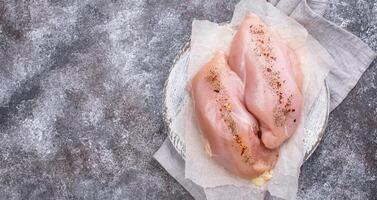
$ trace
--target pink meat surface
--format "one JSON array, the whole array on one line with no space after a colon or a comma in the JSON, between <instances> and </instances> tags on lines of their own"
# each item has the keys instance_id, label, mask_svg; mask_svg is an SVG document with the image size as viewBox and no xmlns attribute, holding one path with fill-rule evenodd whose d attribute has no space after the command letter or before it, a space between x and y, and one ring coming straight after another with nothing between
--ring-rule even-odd
<instances>
[{"instance_id":1,"label":"pink meat surface","mask_svg":"<svg viewBox=\"0 0 377 200\"><path fill-rule=\"evenodd\" d=\"M258 136L260 132L257 120L249 113L244 104L244 95L245 89L243 83L236 73L229 68L226 55L224 53L218 52L195 76L191 83L191 93L193 101L198 125L205 139L208 143L210 148L210 153L213 158L228 170L240 176L252 178L256 177L273 168L278 158L278 149L271 150L265 147Z\"/></svg>"},{"instance_id":2,"label":"pink meat surface","mask_svg":"<svg viewBox=\"0 0 377 200\"><path fill-rule=\"evenodd\" d=\"M271 29L256 15L248 13L241 25L232 42L229 57L229 64L232 70L237 73L245 85L245 103L249 112L259 121L262 141L267 148L273 149L277 148L295 132L299 123L303 104L302 85L303 77L300 66L295 54L282 40L275 32Z\"/></svg>"}]
</instances>

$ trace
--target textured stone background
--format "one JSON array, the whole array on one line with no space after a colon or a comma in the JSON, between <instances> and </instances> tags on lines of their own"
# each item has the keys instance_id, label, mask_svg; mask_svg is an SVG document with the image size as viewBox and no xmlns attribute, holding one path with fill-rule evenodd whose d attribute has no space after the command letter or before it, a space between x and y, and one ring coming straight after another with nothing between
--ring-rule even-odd
<instances>
[{"instance_id":1,"label":"textured stone background","mask_svg":"<svg viewBox=\"0 0 377 200\"><path fill-rule=\"evenodd\" d=\"M163 85L175 55L189 39L191 22L194 18L222 22L230 19L236 1L202 1L198 0L182 1L131 1L103 0L82 1L66 0L30 1L0 0L0 199L191 199L192 197L152 159L152 155L162 143L166 135L163 128L162 113L162 93ZM377 60L367 71L345 101L331 115L325 138L310 160L304 164L300 180L299 199L374 199L377 194ZM331 0L326 14L327 18L355 34L377 51L377 2L369 0Z\"/></svg>"}]
</instances>

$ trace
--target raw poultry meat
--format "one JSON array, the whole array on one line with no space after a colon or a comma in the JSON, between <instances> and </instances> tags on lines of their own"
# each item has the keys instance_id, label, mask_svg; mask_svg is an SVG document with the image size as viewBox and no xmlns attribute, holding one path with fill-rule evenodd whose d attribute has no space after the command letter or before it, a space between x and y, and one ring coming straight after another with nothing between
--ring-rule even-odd
<instances>
[{"instance_id":1,"label":"raw poultry meat","mask_svg":"<svg viewBox=\"0 0 377 200\"><path fill-rule=\"evenodd\" d=\"M288 138L295 132L299 123L303 103L302 88L303 76L300 69L299 63L294 52L289 48L275 32L271 29L256 15L248 13L241 25L232 42L229 57L229 64L232 70L236 72L245 84L245 103L248 111L259 120L262 141L267 148L273 149L277 148Z\"/></svg>"},{"instance_id":2,"label":"raw poultry meat","mask_svg":"<svg viewBox=\"0 0 377 200\"><path fill-rule=\"evenodd\" d=\"M240 78L228 67L226 54L219 52L195 75L191 83L191 92L198 125L206 141L206 146L209 154L218 162L228 170L238 175L246 177L253 178L271 170L274 166L278 157L278 149L268 149L260 142L259 133L258 122L247 110L244 104L244 85Z\"/></svg>"}]
</instances>

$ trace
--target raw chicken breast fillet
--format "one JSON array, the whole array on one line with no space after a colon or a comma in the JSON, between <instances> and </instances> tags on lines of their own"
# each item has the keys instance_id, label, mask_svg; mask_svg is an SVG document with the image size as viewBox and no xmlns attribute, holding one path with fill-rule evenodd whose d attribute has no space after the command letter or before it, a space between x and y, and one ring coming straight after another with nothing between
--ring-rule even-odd
<instances>
[{"instance_id":1,"label":"raw chicken breast fillet","mask_svg":"<svg viewBox=\"0 0 377 200\"><path fill-rule=\"evenodd\" d=\"M256 15L248 13L241 25L232 42L229 57L229 64L232 70L236 72L245 84L245 103L247 108L259 121L262 141L267 148L273 149L277 148L295 132L299 123L303 104L302 85L303 76L297 59L295 54L282 40L276 33L272 30Z\"/></svg>"},{"instance_id":2,"label":"raw chicken breast fillet","mask_svg":"<svg viewBox=\"0 0 377 200\"><path fill-rule=\"evenodd\" d=\"M198 125L206 141L206 147L209 154L218 162L228 170L240 176L252 178L256 177L267 171L271 170L274 166L278 157L278 150L267 149L261 142L258 136L259 130L257 121L246 109L244 103L244 85L236 73L232 72L227 63L227 58L224 53L218 52L195 76L191 83L191 92Z\"/></svg>"}]
</instances>

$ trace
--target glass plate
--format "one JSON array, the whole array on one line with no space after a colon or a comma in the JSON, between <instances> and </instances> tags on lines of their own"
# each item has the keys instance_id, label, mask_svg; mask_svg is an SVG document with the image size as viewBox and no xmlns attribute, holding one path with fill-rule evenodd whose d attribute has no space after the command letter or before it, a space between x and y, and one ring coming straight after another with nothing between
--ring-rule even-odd
<instances>
[{"instance_id":1,"label":"glass plate","mask_svg":"<svg viewBox=\"0 0 377 200\"><path fill-rule=\"evenodd\" d=\"M189 57L190 49L189 44L186 44L184 48L180 51L175 59L168 78L165 84L164 93L165 97L164 108L164 116L168 132L168 136L176 150L185 159L185 147L184 136L181 131L176 127L183 121L179 119L178 115L185 101L189 96L186 87L188 80L187 73L187 69L189 62ZM304 142L305 156L304 160L306 161L315 150L319 144L325 132L329 113L329 91L326 83L324 81L323 86L317 101L314 104L308 116L305 120L305 128L304 126L305 133Z\"/></svg>"}]
</instances>

